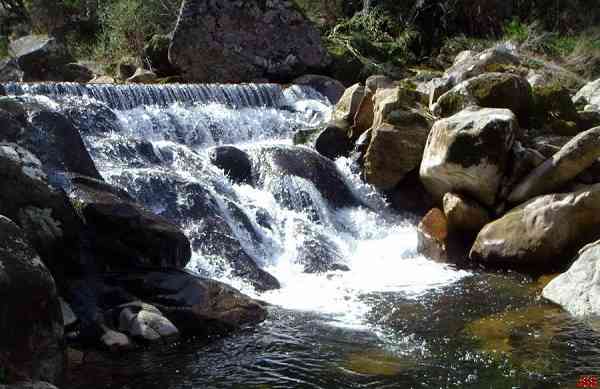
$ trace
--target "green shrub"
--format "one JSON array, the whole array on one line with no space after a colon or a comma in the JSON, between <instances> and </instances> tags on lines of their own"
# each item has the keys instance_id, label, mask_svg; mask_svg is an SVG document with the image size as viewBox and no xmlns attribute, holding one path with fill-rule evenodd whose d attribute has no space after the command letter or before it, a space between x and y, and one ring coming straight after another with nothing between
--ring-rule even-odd
<instances>
[{"instance_id":1,"label":"green shrub","mask_svg":"<svg viewBox=\"0 0 600 389\"><path fill-rule=\"evenodd\" d=\"M519 43L523 43L528 39L530 31L529 27L518 20L514 19L508 23L504 28L504 39L512 41Z\"/></svg>"}]
</instances>

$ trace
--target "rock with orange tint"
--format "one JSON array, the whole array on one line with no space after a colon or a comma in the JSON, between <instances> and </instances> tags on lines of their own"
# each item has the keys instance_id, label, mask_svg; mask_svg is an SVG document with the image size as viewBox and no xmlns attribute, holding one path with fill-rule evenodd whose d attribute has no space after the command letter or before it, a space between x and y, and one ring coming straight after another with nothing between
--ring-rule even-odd
<instances>
[{"instance_id":1,"label":"rock with orange tint","mask_svg":"<svg viewBox=\"0 0 600 389\"><path fill-rule=\"evenodd\" d=\"M431 259L438 260L445 260L448 256L447 242L448 234L448 222L446 217L440 209L434 208L422 219L418 226L418 247L417 249L419 253Z\"/></svg>"}]
</instances>

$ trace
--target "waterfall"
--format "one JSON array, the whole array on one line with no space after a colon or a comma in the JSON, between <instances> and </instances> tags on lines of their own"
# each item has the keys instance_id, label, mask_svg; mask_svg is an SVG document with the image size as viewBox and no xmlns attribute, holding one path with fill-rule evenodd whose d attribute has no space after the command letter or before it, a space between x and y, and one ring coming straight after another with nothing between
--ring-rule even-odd
<instances>
[{"instance_id":1,"label":"waterfall","mask_svg":"<svg viewBox=\"0 0 600 389\"><path fill-rule=\"evenodd\" d=\"M401 290L406 296L416 296L433 287L453 282L466 274L429 261L416 253L416 229L403 217L389 210L381 196L351 172L349 161L343 158L333 162L306 148L290 145L295 131L323 125L332 113L332 103L308 86L283 87L271 84L215 85L87 85L68 83L42 84L5 84L8 95L31 100L67 115L79 129L92 157L105 180L122 187L148 208L180 225L191 241L193 252L189 270L227 282L252 295L257 295L249 280L240 275L239 264L254 264L275 276L282 284L282 289L260 294L260 298L289 308L318 311L328 314L336 322L359 323L367 308L360 296L371 291ZM232 144L242 150L251 162L253 184L236 183L210 160L215 146Z\"/></svg>"}]
</instances>

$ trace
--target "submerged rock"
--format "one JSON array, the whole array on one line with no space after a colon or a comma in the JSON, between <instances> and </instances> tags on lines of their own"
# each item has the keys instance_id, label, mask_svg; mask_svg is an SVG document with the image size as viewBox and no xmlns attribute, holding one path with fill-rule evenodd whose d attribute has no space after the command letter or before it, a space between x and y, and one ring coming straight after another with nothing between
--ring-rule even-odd
<instances>
[{"instance_id":1,"label":"submerged rock","mask_svg":"<svg viewBox=\"0 0 600 389\"><path fill-rule=\"evenodd\" d=\"M511 203L519 203L536 196L552 192L558 190L593 164L600 156L600 126L582 133L572 139L567 143L555 154L525 177L521 183L517 185L508 198Z\"/></svg>"},{"instance_id":2,"label":"submerged rock","mask_svg":"<svg viewBox=\"0 0 600 389\"><path fill-rule=\"evenodd\" d=\"M19 380L43 380L55 383L60 381L63 377L65 366L65 353L63 339L63 322L60 304L54 279L37 254L29 245L22 230L15 224L4 216L0 216L0 318L0 357L8 382Z\"/></svg>"},{"instance_id":3,"label":"submerged rock","mask_svg":"<svg viewBox=\"0 0 600 389\"><path fill-rule=\"evenodd\" d=\"M338 158L349 154L353 147L352 141L348 136L346 128L338 122L331 122L321 131L316 136L314 146L316 151L322 155L332 160L334 160Z\"/></svg>"},{"instance_id":4,"label":"submerged rock","mask_svg":"<svg viewBox=\"0 0 600 389\"><path fill-rule=\"evenodd\" d=\"M555 194L537 197L510 211L501 218L485 226L478 236L470 254L470 259L485 263L512 267L535 268L545 270L558 265L565 265L569 260L569 251L576 250L583 245L600 237L600 185L596 184L573 193Z\"/></svg>"},{"instance_id":5,"label":"submerged rock","mask_svg":"<svg viewBox=\"0 0 600 389\"><path fill-rule=\"evenodd\" d=\"M124 332L135 338L150 342L160 341L167 343L174 341L179 337L179 331L168 319L164 317L161 311L154 306L140 302L133 302L118 307L114 310L118 313L118 326L119 330Z\"/></svg>"},{"instance_id":6,"label":"submerged rock","mask_svg":"<svg viewBox=\"0 0 600 389\"><path fill-rule=\"evenodd\" d=\"M575 316L583 317L600 315L600 279L598 274L600 257L600 242L595 242L586 246L580 250L578 255L568 271L553 279L543 290L543 297L561 306L570 313Z\"/></svg>"},{"instance_id":7,"label":"submerged rock","mask_svg":"<svg viewBox=\"0 0 600 389\"><path fill-rule=\"evenodd\" d=\"M200 82L246 82L264 78L281 81L289 81L302 74L326 67L330 61L328 54L322 45L319 32L303 15L298 8L286 1L278 0L266 2L255 0L240 2L217 3L205 0L185 0L182 4L180 15L174 31L169 52L171 63L181 70L186 80Z\"/></svg>"},{"instance_id":8,"label":"submerged rock","mask_svg":"<svg viewBox=\"0 0 600 389\"><path fill-rule=\"evenodd\" d=\"M74 206L85 220L87 225L94 229L94 233L96 249L100 251L99 257L103 257L107 264L118 267L150 266L184 268L191 258L190 243L185 235L179 228L162 217L156 215L143 208L122 191L103 182L86 177L78 176L72 176L70 182L68 194Z\"/></svg>"},{"instance_id":9,"label":"submerged rock","mask_svg":"<svg viewBox=\"0 0 600 389\"><path fill-rule=\"evenodd\" d=\"M0 82L23 82L23 71L19 67L16 60L12 58L6 58L4 59L0 59Z\"/></svg>"},{"instance_id":10,"label":"submerged rock","mask_svg":"<svg viewBox=\"0 0 600 389\"><path fill-rule=\"evenodd\" d=\"M252 181L252 164L248 155L243 151L233 146L218 146L209 151L210 161L216 166L223 170L228 177L235 183L243 183L250 184Z\"/></svg>"},{"instance_id":11,"label":"submerged rock","mask_svg":"<svg viewBox=\"0 0 600 389\"><path fill-rule=\"evenodd\" d=\"M183 271L165 270L158 271L132 271L125 273L106 274L105 279L107 283L120 286L143 300L155 305L180 331L191 334L204 335L223 334L247 325L259 323L265 319L267 312L260 303L242 294L234 288L219 282L194 276Z\"/></svg>"},{"instance_id":12,"label":"submerged rock","mask_svg":"<svg viewBox=\"0 0 600 389\"><path fill-rule=\"evenodd\" d=\"M420 170L420 175L424 185L439 203L447 192L465 193L487 206L493 206L507 166L508 159L518 126L515 115L511 111L504 109L485 109L469 108L449 118L440 120L434 124L426 145Z\"/></svg>"},{"instance_id":13,"label":"submerged rock","mask_svg":"<svg viewBox=\"0 0 600 389\"><path fill-rule=\"evenodd\" d=\"M320 75L307 74L293 80L292 84L303 85L308 85L324 96L327 97L331 104L337 104L344 93L345 89L344 85L339 81L329 77Z\"/></svg>"}]
</instances>

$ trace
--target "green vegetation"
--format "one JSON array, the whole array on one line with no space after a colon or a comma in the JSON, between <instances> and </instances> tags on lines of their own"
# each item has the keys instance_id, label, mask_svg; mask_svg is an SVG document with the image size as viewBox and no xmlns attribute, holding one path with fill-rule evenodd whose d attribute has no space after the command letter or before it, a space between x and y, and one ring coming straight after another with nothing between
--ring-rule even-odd
<instances>
[{"instance_id":1,"label":"green vegetation","mask_svg":"<svg viewBox=\"0 0 600 389\"><path fill-rule=\"evenodd\" d=\"M0 36L0 59L2 59L8 56L9 53L8 52L9 42L8 37L4 36Z\"/></svg>"}]
</instances>

